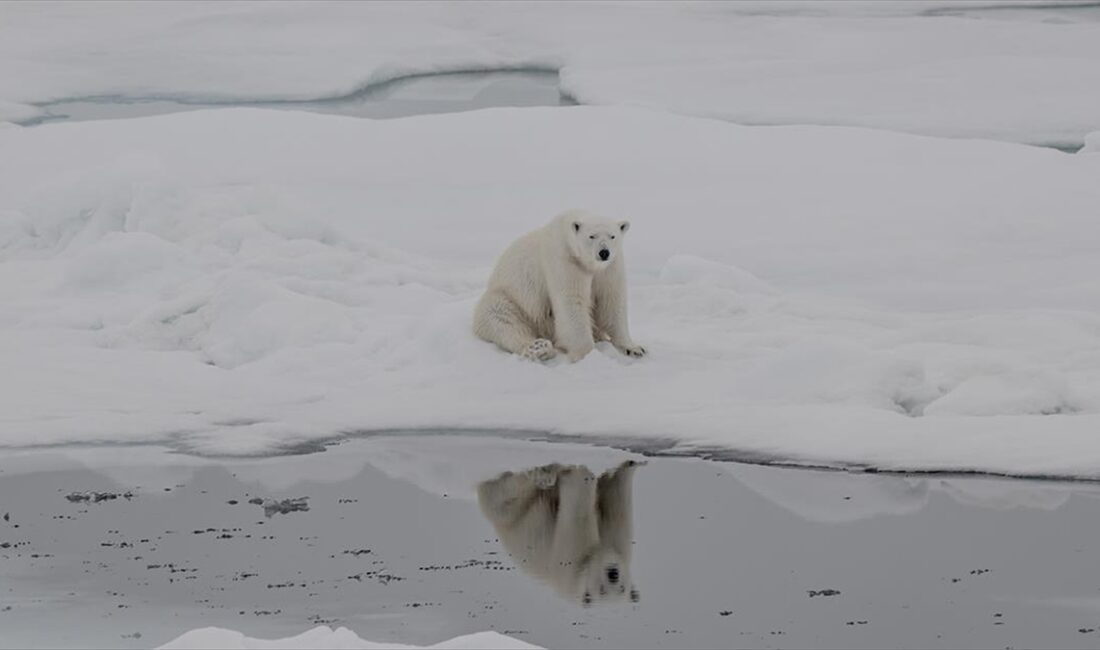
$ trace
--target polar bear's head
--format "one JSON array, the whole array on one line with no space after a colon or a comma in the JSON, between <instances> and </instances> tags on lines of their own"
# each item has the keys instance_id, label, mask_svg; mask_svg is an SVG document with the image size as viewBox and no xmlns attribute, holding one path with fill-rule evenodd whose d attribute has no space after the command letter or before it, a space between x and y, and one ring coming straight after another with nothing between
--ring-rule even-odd
<instances>
[{"instance_id":1,"label":"polar bear's head","mask_svg":"<svg viewBox=\"0 0 1100 650\"><path fill-rule=\"evenodd\" d=\"M592 272L600 271L610 266L621 254L621 244L630 224L626 220L614 221L579 212L572 212L563 220L566 230L566 240L569 244L572 256L585 268Z\"/></svg>"},{"instance_id":2,"label":"polar bear's head","mask_svg":"<svg viewBox=\"0 0 1100 650\"><path fill-rule=\"evenodd\" d=\"M640 598L639 592L631 579L629 558L623 557L614 549L605 544L596 550L582 567L581 584L582 589L581 604L587 606L596 603L606 603L629 600L636 603Z\"/></svg>"}]
</instances>

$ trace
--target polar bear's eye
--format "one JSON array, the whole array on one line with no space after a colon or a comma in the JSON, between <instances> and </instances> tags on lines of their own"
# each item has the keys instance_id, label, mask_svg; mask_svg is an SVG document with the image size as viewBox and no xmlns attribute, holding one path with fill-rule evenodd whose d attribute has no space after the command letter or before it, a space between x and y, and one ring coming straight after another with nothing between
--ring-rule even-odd
<instances>
[{"instance_id":1,"label":"polar bear's eye","mask_svg":"<svg viewBox=\"0 0 1100 650\"><path fill-rule=\"evenodd\" d=\"M594 240L597 237L594 235L590 235L590 237L589 238Z\"/></svg>"},{"instance_id":2,"label":"polar bear's eye","mask_svg":"<svg viewBox=\"0 0 1100 650\"><path fill-rule=\"evenodd\" d=\"M616 238L613 234L612 236L611 234L610 239L614 240Z\"/></svg>"}]
</instances>

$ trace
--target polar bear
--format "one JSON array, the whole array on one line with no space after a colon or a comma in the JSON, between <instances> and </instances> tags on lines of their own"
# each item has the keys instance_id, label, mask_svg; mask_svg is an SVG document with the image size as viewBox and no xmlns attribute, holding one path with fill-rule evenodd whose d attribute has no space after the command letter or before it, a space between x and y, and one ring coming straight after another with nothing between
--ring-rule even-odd
<instances>
[{"instance_id":1,"label":"polar bear","mask_svg":"<svg viewBox=\"0 0 1100 650\"><path fill-rule=\"evenodd\" d=\"M590 352L597 341L608 341L623 354L641 358L647 351L632 340L628 328L626 284L622 244L630 222L609 220L578 210L572 210L559 215L543 227L519 238L504 251L492 273L487 290L476 307L473 330L478 337L531 360L548 361L561 351L572 361L578 361Z\"/></svg>"},{"instance_id":2,"label":"polar bear","mask_svg":"<svg viewBox=\"0 0 1100 650\"><path fill-rule=\"evenodd\" d=\"M607 602L629 598L631 602L639 601L639 592L632 583L630 569L632 542L632 482L634 470L642 463L627 461L597 478L585 467L553 464L517 473L507 472L478 486L478 499L483 513L492 524L504 548L522 570L547 583L561 596L587 606L595 600Z\"/></svg>"}]
</instances>

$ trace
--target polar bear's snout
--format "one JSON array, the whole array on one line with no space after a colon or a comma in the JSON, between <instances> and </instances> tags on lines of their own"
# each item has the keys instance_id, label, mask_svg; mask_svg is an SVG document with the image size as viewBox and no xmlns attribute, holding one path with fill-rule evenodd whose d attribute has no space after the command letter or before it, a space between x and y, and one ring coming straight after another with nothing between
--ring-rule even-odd
<instances>
[{"instance_id":1,"label":"polar bear's snout","mask_svg":"<svg viewBox=\"0 0 1100 650\"><path fill-rule=\"evenodd\" d=\"M582 218L579 214L573 213L575 218L567 232L571 237L569 243L576 258L592 272L598 272L607 269L618 255L622 241L622 236L630 225L626 222L611 222L607 220L592 217Z\"/></svg>"},{"instance_id":2,"label":"polar bear's snout","mask_svg":"<svg viewBox=\"0 0 1100 650\"><path fill-rule=\"evenodd\" d=\"M612 584L617 584L619 580L620 575L618 566L613 564L613 565L608 566L606 572L608 581Z\"/></svg>"}]
</instances>

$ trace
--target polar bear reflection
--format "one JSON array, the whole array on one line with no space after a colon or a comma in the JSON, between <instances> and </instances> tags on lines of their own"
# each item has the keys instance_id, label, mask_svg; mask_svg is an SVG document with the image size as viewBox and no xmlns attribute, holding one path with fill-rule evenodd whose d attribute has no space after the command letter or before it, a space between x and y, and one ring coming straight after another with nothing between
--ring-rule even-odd
<instances>
[{"instance_id":1,"label":"polar bear reflection","mask_svg":"<svg viewBox=\"0 0 1100 650\"><path fill-rule=\"evenodd\" d=\"M631 581L630 564L632 537L631 497L633 473L639 462L628 461L596 478L588 468L576 465L567 466L552 464L517 473L507 472L494 479L481 483L478 488L479 502L483 512L493 525L504 548L522 570L550 584L560 595L587 606L596 601L639 600L639 594Z\"/></svg>"}]
</instances>

